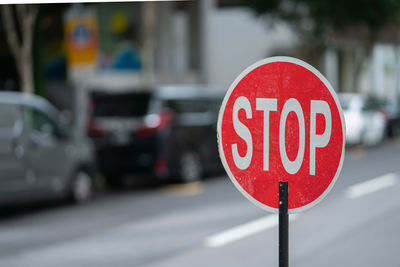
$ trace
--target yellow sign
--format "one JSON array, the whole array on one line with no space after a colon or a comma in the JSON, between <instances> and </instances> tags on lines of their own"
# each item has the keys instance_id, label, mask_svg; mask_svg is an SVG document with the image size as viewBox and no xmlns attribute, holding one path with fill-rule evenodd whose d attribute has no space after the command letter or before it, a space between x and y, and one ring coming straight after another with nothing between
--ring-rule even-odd
<instances>
[{"instance_id":1,"label":"yellow sign","mask_svg":"<svg viewBox=\"0 0 400 267\"><path fill-rule=\"evenodd\" d=\"M67 55L67 61L69 66L84 64L95 64L97 59L98 53L98 24L96 18L93 16L77 16L79 17L68 18L65 22L65 35Z\"/></svg>"}]
</instances>

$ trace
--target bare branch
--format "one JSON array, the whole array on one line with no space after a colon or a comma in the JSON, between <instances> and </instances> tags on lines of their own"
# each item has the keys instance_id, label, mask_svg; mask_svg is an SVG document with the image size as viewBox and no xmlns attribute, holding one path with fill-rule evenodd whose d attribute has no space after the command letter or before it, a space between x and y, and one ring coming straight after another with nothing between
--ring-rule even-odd
<instances>
[{"instance_id":1,"label":"bare branch","mask_svg":"<svg viewBox=\"0 0 400 267\"><path fill-rule=\"evenodd\" d=\"M26 14L25 9L26 9L25 5L17 5L15 6L17 17L18 22L21 23L24 19Z\"/></svg>"},{"instance_id":2,"label":"bare branch","mask_svg":"<svg viewBox=\"0 0 400 267\"><path fill-rule=\"evenodd\" d=\"M26 49L26 53L31 53L32 43L33 45L33 39L34 27L38 10L36 6L34 5L21 5L19 13L20 14L19 19L19 21L21 25L21 31L23 36L22 41L22 46L25 51Z\"/></svg>"}]
</instances>

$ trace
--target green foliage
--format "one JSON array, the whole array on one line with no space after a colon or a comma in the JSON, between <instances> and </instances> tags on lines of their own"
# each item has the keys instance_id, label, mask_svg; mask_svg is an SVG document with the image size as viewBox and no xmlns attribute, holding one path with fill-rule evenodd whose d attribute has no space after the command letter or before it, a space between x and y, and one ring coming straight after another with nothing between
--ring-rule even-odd
<instances>
[{"instance_id":1,"label":"green foliage","mask_svg":"<svg viewBox=\"0 0 400 267\"><path fill-rule=\"evenodd\" d=\"M399 24L400 5L400 0L240 0L242 5L249 7L258 15L263 15L268 14L281 19L290 23L304 32L310 33L317 37L322 36L329 30L340 31L348 27L365 27L371 31L378 31L383 27L389 25L395 25Z\"/></svg>"},{"instance_id":2,"label":"green foliage","mask_svg":"<svg viewBox=\"0 0 400 267\"><path fill-rule=\"evenodd\" d=\"M298 0L295 2L301 2L306 5L309 9L310 16L317 22L326 24L335 28L357 25L364 25L373 28L380 28L394 21L398 16L400 8L400 1L396 0L316 0Z\"/></svg>"}]
</instances>

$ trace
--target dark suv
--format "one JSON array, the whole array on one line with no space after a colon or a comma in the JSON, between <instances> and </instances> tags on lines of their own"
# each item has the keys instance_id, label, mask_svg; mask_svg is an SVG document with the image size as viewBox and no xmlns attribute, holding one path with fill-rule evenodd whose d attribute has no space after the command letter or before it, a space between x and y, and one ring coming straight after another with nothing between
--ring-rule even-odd
<instances>
[{"instance_id":1,"label":"dark suv","mask_svg":"<svg viewBox=\"0 0 400 267\"><path fill-rule=\"evenodd\" d=\"M163 86L149 89L132 89L116 92L105 91L98 88L92 89L89 98L90 114L88 124L88 132L95 142L99 166L110 186L120 186L122 177L126 174L153 176L158 179L177 178L184 183L199 180L205 173L217 170L221 168L217 150L216 125L219 106L222 98L208 88L197 86Z\"/></svg>"}]
</instances>

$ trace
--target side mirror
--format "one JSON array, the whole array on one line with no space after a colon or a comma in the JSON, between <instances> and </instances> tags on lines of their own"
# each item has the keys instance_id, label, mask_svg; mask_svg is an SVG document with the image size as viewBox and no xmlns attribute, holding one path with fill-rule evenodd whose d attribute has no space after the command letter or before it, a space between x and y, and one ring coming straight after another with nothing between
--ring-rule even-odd
<instances>
[{"instance_id":1,"label":"side mirror","mask_svg":"<svg viewBox=\"0 0 400 267\"><path fill-rule=\"evenodd\" d=\"M71 135L70 128L71 126L72 128L73 119L72 112L68 110L63 110L60 115L60 119L59 117L60 124L57 132L57 136L62 139L66 139L67 138Z\"/></svg>"},{"instance_id":2,"label":"side mirror","mask_svg":"<svg viewBox=\"0 0 400 267\"><path fill-rule=\"evenodd\" d=\"M72 122L72 112L68 110L64 110L61 112L60 119L61 123L64 125L70 125Z\"/></svg>"}]
</instances>

